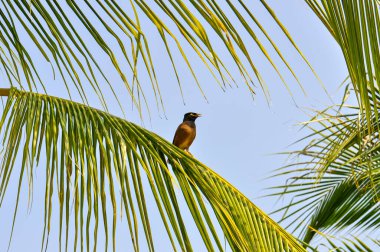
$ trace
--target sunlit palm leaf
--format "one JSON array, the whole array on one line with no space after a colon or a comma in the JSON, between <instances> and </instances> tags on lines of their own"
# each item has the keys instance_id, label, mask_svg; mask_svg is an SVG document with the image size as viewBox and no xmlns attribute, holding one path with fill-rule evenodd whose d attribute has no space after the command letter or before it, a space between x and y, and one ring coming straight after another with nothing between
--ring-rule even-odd
<instances>
[{"instance_id":1,"label":"sunlit palm leaf","mask_svg":"<svg viewBox=\"0 0 380 252\"><path fill-rule=\"evenodd\" d=\"M278 174L288 176L288 184L275 188L283 191L275 195L292 194L294 199L287 205L277 211L284 211L284 221L297 220L292 226L296 229L300 229L303 239L307 244L319 232L327 233L332 231L348 229L357 231L372 230L379 228L380 222L380 215L378 211L380 172L380 149L379 134L368 135L367 119L362 117L358 116L359 108L352 107L344 108L346 115L332 108L320 112L306 125L314 132L303 140L311 139L304 149L291 153L301 160L286 167ZM380 124L374 113L370 116L371 128L379 128ZM374 106L373 99L370 95L370 105Z\"/></svg>"},{"instance_id":2,"label":"sunlit palm leaf","mask_svg":"<svg viewBox=\"0 0 380 252\"><path fill-rule=\"evenodd\" d=\"M279 49L247 5L240 1L232 4L228 1L221 3L214 1L146 1L136 0L120 2L114 1L51 1L21 0L17 1L3 0L0 4L0 64L4 71L4 77L13 85L17 84L26 89L37 91L40 84L45 87L38 75L41 69L48 67L40 61L45 60L62 79L70 96L76 91L85 103L91 90L98 96L104 108L108 107L103 95L107 86L118 97L113 90L115 86L109 82L105 69L113 68L122 81L134 104L139 108L146 102L145 91L153 92L158 106L163 107L161 92L156 72L156 62L152 56L151 45L159 43L166 51L181 89L181 80L178 65L185 64L190 71L202 93L202 85L197 78L197 72L189 55L193 52L212 74L223 90L228 83L235 82L230 70L231 66L224 65L228 57L232 58L234 65L249 88L253 93L252 76L261 84L267 95L266 87L257 65L257 58L252 56L252 45L255 44L285 83L272 57L278 57L297 80L294 72ZM305 59L285 29L265 1L261 1L264 11L266 9L304 60ZM161 41L149 35L150 31L146 32L146 24L150 24L157 29ZM141 75L149 76L151 87L139 79ZM242 39L241 29L246 29L251 40ZM227 50L223 53L214 48L220 44ZM31 52L42 57L38 60L30 56ZM172 56L178 53L183 61L178 61ZM274 54L270 55L267 49L273 49ZM104 55L103 60L99 58L99 54ZM269 46L263 46L267 41ZM104 58L109 58L107 63Z\"/></svg>"},{"instance_id":3,"label":"sunlit palm leaf","mask_svg":"<svg viewBox=\"0 0 380 252\"><path fill-rule=\"evenodd\" d=\"M377 229L380 222L378 211L379 173L379 133L380 126L378 114L379 100L378 92L380 85L379 79L380 67L379 61L380 55L380 34L378 29L380 25L379 4L376 0L363 1L351 0L347 1L305 0L318 16L340 45L348 67L350 78L357 96L360 107L349 111L343 109L347 114L341 114L338 107L316 112L316 116L311 121L314 125L307 124L313 133L305 139L311 139L304 149L291 153L302 159L286 167L279 174L288 177L287 185L275 188L284 190L274 195L293 195L292 200L284 207L278 210L284 213L283 221L288 221L296 230L300 230L303 239L307 244L318 232L328 232L347 229L363 231Z\"/></svg>"},{"instance_id":4,"label":"sunlit palm leaf","mask_svg":"<svg viewBox=\"0 0 380 252\"><path fill-rule=\"evenodd\" d=\"M65 236L67 245L67 236L70 219L69 207L70 201L74 201L75 241L73 246L90 250L90 232L94 233L94 246L97 246L96 238L99 225L103 225L106 235L106 247L108 247L108 238L112 229L112 243L115 250L116 217L118 212L117 203L121 201L127 219L134 250L139 251L139 239L136 224L141 221L149 250L154 251L153 235L151 231L145 196L146 191L141 178L146 177L174 251L192 251L191 244L181 212L174 186L174 175L180 187L198 229L208 250L223 250L211 219L208 208L204 200L208 203L233 251L304 251L298 242L229 183L204 165L158 136L134 124L92 108L62 99L11 89L1 123L1 128L4 135L4 156L0 172L0 202L3 201L10 177L15 174L14 163L18 154L22 152L22 158L15 215L19 201L19 196L23 179L28 178L29 183L33 183L33 167L38 164L41 153L46 153L46 164L38 165L46 168L45 213L45 223L43 246L47 246L47 241L51 228L52 204L55 189L59 200L60 226L60 240ZM106 211L110 202L113 212L111 221ZM170 162L173 173L167 168ZM116 194L117 190L121 192L120 199Z\"/></svg>"},{"instance_id":5,"label":"sunlit palm leaf","mask_svg":"<svg viewBox=\"0 0 380 252\"><path fill-rule=\"evenodd\" d=\"M378 120L378 104L371 108L369 96L374 96L376 89L380 89L380 32L378 28L380 27L379 1L375 0L368 0L364 1L358 0L339 0L335 1L325 0L305 0L316 14L321 20L340 46L346 62L350 77L358 97L361 110L365 113L368 122L373 114ZM379 129L368 128L369 132L374 130L378 131ZM367 127L372 127L368 123Z\"/></svg>"},{"instance_id":6,"label":"sunlit palm leaf","mask_svg":"<svg viewBox=\"0 0 380 252\"><path fill-rule=\"evenodd\" d=\"M344 252L357 252L355 251L368 252L377 251L380 247L379 241L378 240L370 239L371 240L365 242L361 239L357 237L353 236L339 238L333 237L324 236L324 241L321 242L314 251L318 251L326 249L329 251Z\"/></svg>"}]
</instances>

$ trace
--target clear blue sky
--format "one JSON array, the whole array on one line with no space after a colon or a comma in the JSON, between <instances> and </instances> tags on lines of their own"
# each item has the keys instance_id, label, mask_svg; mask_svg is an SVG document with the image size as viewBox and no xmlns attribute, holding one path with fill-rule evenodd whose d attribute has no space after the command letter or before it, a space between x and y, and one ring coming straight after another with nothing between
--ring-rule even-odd
<instances>
[{"instance_id":1,"label":"clear blue sky","mask_svg":"<svg viewBox=\"0 0 380 252\"><path fill-rule=\"evenodd\" d=\"M253 101L244 83L239 84L239 88L230 88L223 92L203 67L196 68L200 80L205 90L209 103L203 99L188 71L184 67L180 67L186 104L183 105L174 75L170 68L170 61L163 60L161 44L150 44L154 60L160 64L157 69L159 79L165 104L167 119L159 115L152 105L152 121L146 120L144 126L171 141L176 128L181 121L184 113L191 111L200 113L204 116L197 120L197 137L190 150L194 156L228 180L264 211L269 212L281 205L281 201L276 203L274 198L259 198L266 193L264 189L273 185L284 184L283 180L275 179L265 180L273 170L284 165L287 157L270 154L292 150L286 147L307 133L299 131L298 122L305 121L309 118L300 108L322 108L331 104L317 80L296 52L284 38L266 13L259 8L258 15L295 70L308 95L304 96L294 80L288 76L287 81L294 94L298 108L273 70L263 60L262 56L252 56L260 67L263 76L270 89L271 99L269 107L261 91L257 88L257 94ZM324 27L302 0L281 1L269 0L268 1L314 68L332 96L334 101L339 101L341 92L337 91L338 86L347 75L343 57L338 46ZM33 206L29 214L27 208L27 193L22 195L13 241L10 251L39 251L43 226L44 180L44 173L42 165L36 169ZM0 251L6 251L17 189L16 175L13 179L8 190L6 200L0 210ZM157 251L169 251L170 246L159 221L153 216L158 213L152 211L152 221ZM119 251L130 251L131 247L125 218L118 224L117 247ZM58 208L53 214L54 225L51 232L48 251L57 251L58 237ZM54 84L62 80L53 80L51 72L41 73L49 84L50 94L62 97L62 83ZM140 123L136 111L130 109L130 99L120 96L125 107L128 120ZM200 238L194 235L194 251L205 251ZM111 80L120 93L122 84L116 75L111 75ZM115 102L111 102L110 113L121 115ZM148 38L158 36L148 24ZM99 250L103 247L102 231L99 231ZM191 220L189 226L191 236L196 232ZM234 76L240 76L235 71ZM184 212L189 220L189 214Z\"/></svg>"}]
</instances>

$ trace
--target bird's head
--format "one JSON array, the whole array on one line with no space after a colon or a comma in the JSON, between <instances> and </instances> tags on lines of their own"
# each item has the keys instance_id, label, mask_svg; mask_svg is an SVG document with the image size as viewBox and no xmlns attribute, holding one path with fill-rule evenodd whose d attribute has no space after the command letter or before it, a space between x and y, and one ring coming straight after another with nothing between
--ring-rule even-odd
<instances>
[{"instance_id":1,"label":"bird's head","mask_svg":"<svg viewBox=\"0 0 380 252\"><path fill-rule=\"evenodd\" d=\"M199 117L202 115L197 113L191 112L188 113L187 112L184 116L183 122L184 121L194 121Z\"/></svg>"}]
</instances>

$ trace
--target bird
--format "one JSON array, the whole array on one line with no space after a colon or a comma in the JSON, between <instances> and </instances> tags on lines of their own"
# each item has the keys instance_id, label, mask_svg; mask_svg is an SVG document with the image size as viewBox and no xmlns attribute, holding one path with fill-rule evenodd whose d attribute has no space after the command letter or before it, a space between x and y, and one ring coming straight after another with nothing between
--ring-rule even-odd
<instances>
[{"instance_id":1,"label":"bird","mask_svg":"<svg viewBox=\"0 0 380 252\"><path fill-rule=\"evenodd\" d=\"M189 148L193 142L196 136L196 129L195 120L202 115L197 113L191 112L187 112L189 113L184 114L183 122L179 125L175 133L172 143L179 148L189 153L190 155Z\"/></svg>"}]
</instances>

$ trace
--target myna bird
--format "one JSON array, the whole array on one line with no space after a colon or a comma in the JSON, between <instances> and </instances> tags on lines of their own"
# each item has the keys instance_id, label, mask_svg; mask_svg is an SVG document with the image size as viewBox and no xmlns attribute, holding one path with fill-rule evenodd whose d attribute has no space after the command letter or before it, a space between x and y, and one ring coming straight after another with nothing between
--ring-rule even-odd
<instances>
[{"instance_id":1,"label":"myna bird","mask_svg":"<svg viewBox=\"0 0 380 252\"><path fill-rule=\"evenodd\" d=\"M183 121L178 127L175 133L173 141L173 144L185 151L188 152L190 146L194 140L196 135L196 129L195 120L202 115L197 113L191 112L184 114L184 118Z\"/></svg>"}]
</instances>

